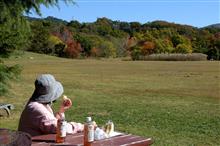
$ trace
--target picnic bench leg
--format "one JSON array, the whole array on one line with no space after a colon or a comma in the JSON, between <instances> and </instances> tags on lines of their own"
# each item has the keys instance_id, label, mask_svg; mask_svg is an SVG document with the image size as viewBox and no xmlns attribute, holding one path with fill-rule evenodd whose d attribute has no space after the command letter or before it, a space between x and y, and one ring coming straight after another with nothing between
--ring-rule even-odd
<instances>
[{"instance_id":1,"label":"picnic bench leg","mask_svg":"<svg viewBox=\"0 0 220 146\"><path fill-rule=\"evenodd\" d=\"M4 109L7 113L8 116L10 116L10 111L6 106Z\"/></svg>"},{"instance_id":2,"label":"picnic bench leg","mask_svg":"<svg viewBox=\"0 0 220 146\"><path fill-rule=\"evenodd\" d=\"M14 109L14 105L10 104L1 104L0 102L0 110L6 111L8 117L11 115L10 110ZM0 112L1 116L4 116L6 114L1 115L3 114L1 113Z\"/></svg>"}]
</instances>

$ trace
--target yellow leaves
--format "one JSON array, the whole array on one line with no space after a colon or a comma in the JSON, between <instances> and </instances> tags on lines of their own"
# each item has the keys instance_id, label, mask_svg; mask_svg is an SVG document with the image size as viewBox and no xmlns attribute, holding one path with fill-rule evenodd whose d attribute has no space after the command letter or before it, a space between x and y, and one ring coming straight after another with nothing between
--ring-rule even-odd
<instances>
[{"instance_id":1,"label":"yellow leaves","mask_svg":"<svg viewBox=\"0 0 220 146\"><path fill-rule=\"evenodd\" d=\"M61 43L63 44L62 40L61 40L57 37L53 35L50 35L48 40L50 41L48 42L55 45Z\"/></svg>"}]
</instances>

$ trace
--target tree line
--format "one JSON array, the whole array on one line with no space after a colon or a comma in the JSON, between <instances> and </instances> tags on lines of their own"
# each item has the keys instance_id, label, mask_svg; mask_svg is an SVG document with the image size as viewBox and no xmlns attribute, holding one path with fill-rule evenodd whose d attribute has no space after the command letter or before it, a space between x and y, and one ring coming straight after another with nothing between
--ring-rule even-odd
<instances>
[{"instance_id":1,"label":"tree line","mask_svg":"<svg viewBox=\"0 0 220 146\"><path fill-rule=\"evenodd\" d=\"M24 16L24 12L29 13L32 8L40 16L40 4L47 6L53 6L58 4L58 0L43 1L39 0L32 1L28 0L2 0L0 3L1 12L0 10L0 57L8 57L15 50L25 50L54 55L61 57L77 58L80 57L115 57L130 56L133 58L138 58L138 56L146 56L151 54L168 53L203 53L208 55L208 59L212 59L219 60L220 38L220 27L213 27L198 28L191 26L172 23L164 21L155 21L142 24L138 22L132 22L114 21L104 17L102 18L98 18L95 22L89 23L81 23L76 20L73 20L69 22L52 17L48 17L44 19L31 18ZM64 0L67 2L73 3L73 0Z\"/></svg>"},{"instance_id":2,"label":"tree line","mask_svg":"<svg viewBox=\"0 0 220 146\"><path fill-rule=\"evenodd\" d=\"M104 17L102 18L98 18L95 22L89 23L81 23L76 20L73 20L69 22L52 17L48 17L44 19L35 19L27 17L32 31L31 37L29 38L30 44L27 48L27 50L35 52L73 58L82 57L115 57L130 56L134 59L140 56L144 56L152 54L165 53L202 53L207 54L209 59L219 60L220 40L220 29L216 27L197 28L189 25L183 25L161 21L155 21L143 24L136 22L128 22L114 21Z\"/></svg>"}]
</instances>

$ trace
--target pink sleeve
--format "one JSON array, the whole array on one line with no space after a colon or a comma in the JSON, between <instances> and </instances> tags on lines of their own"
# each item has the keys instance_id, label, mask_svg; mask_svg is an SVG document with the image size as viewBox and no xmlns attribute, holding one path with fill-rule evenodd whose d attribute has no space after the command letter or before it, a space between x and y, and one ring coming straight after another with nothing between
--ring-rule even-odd
<instances>
[{"instance_id":1,"label":"pink sleeve","mask_svg":"<svg viewBox=\"0 0 220 146\"><path fill-rule=\"evenodd\" d=\"M41 133L46 134L52 133L56 133L57 122L57 118L55 117L51 108L49 105L44 105L36 102L32 102L30 105L30 109L32 112L32 119L35 120L31 122L35 123L35 126L39 126L38 127Z\"/></svg>"},{"instance_id":2,"label":"pink sleeve","mask_svg":"<svg viewBox=\"0 0 220 146\"><path fill-rule=\"evenodd\" d=\"M40 121L39 127L42 133L46 134L51 133L56 133L57 121L57 120L54 116L50 116L46 115L48 116L43 116L43 117L38 120L40 120L39 123Z\"/></svg>"},{"instance_id":3,"label":"pink sleeve","mask_svg":"<svg viewBox=\"0 0 220 146\"><path fill-rule=\"evenodd\" d=\"M36 114L35 117L36 121L34 122L38 123L39 128L41 131L41 133L47 134L52 133L56 133L57 122L57 118L54 115L52 110L50 106L46 106L41 104L37 104L37 103L32 107L34 107L35 113ZM69 133L71 134L83 131L84 127L85 126L80 123L70 122L71 123L67 123L66 128L67 133Z\"/></svg>"},{"instance_id":4,"label":"pink sleeve","mask_svg":"<svg viewBox=\"0 0 220 146\"><path fill-rule=\"evenodd\" d=\"M40 123L40 128L43 134L44 132L44 134L51 133L56 133L57 121L58 120L54 117L47 116L47 117L42 118L40 122L41 124ZM67 133L72 134L79 132L82 132L84 128L84 125L80 123L72 122L68 123L66 123L66 129Z\"/></svg>"}]
</instances>

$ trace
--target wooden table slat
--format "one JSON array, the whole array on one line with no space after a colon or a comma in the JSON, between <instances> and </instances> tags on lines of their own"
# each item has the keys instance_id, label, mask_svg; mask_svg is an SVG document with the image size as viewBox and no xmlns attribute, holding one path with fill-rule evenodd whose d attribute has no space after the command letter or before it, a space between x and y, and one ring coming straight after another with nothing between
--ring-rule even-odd
<instances>
[{"instance_id":1,"label":"wooden table slat","mask_svg":"<svg viewBox=\"0 0 220 146\"><path fill-rule=\"evenodd\" d=\"M92 146L147 146L153 143L151 138L142 138L144 137L128 134L123 134L117 136L101 140L94 141L92 144ZM55 134L50 134L46 135L36 136L32 138L32 146L83 146L83 133L76 133L78 134L68 135L67 136L65 142L65 143L60 144L56 144L55 141Z\"/></svg>"},{"instance_id":2,"label":"wooden table slat","mask_svg":"<svg viewBox=\"0 0 220 146\"><path fill-rule=\"evenodd\" d=\"M74 142L75 145L82 145L83 143L83 135L82 134L80 135L74 136L70 135L65 139L66 143L70 143Z\"/></svg>"},{"instance_id":3,"label":"wooden table slat","mask_svg":"<svg viewBox=\"0 0 220 146\"><path fill-rule=\"evenodd\" d=\"M139 140L141 141L132 142L128 144L124 144L120 146L141 146L146 145L144 146L151 145L153 143L151 138L147 138L149 139Z\"/></svg>"},{"instance_id":4,"label":"wooden table slat","mask_svg":"<svg viewBox=\"0 0 220 146\"><path fill-rule=\"evenodd\" d=\"M92 145L97 146L102 146L106 145L111 146L119 146L124 144L128 145L132 143L133 142L137 142L133 144L136 144L146 142L142 140L146 140L146 139L139 136L128 135L124 135L124 136L113 137L109 139L108 139L105 141L98 141L94 142L94 144Z\"/></svg>"}]
</instances>

